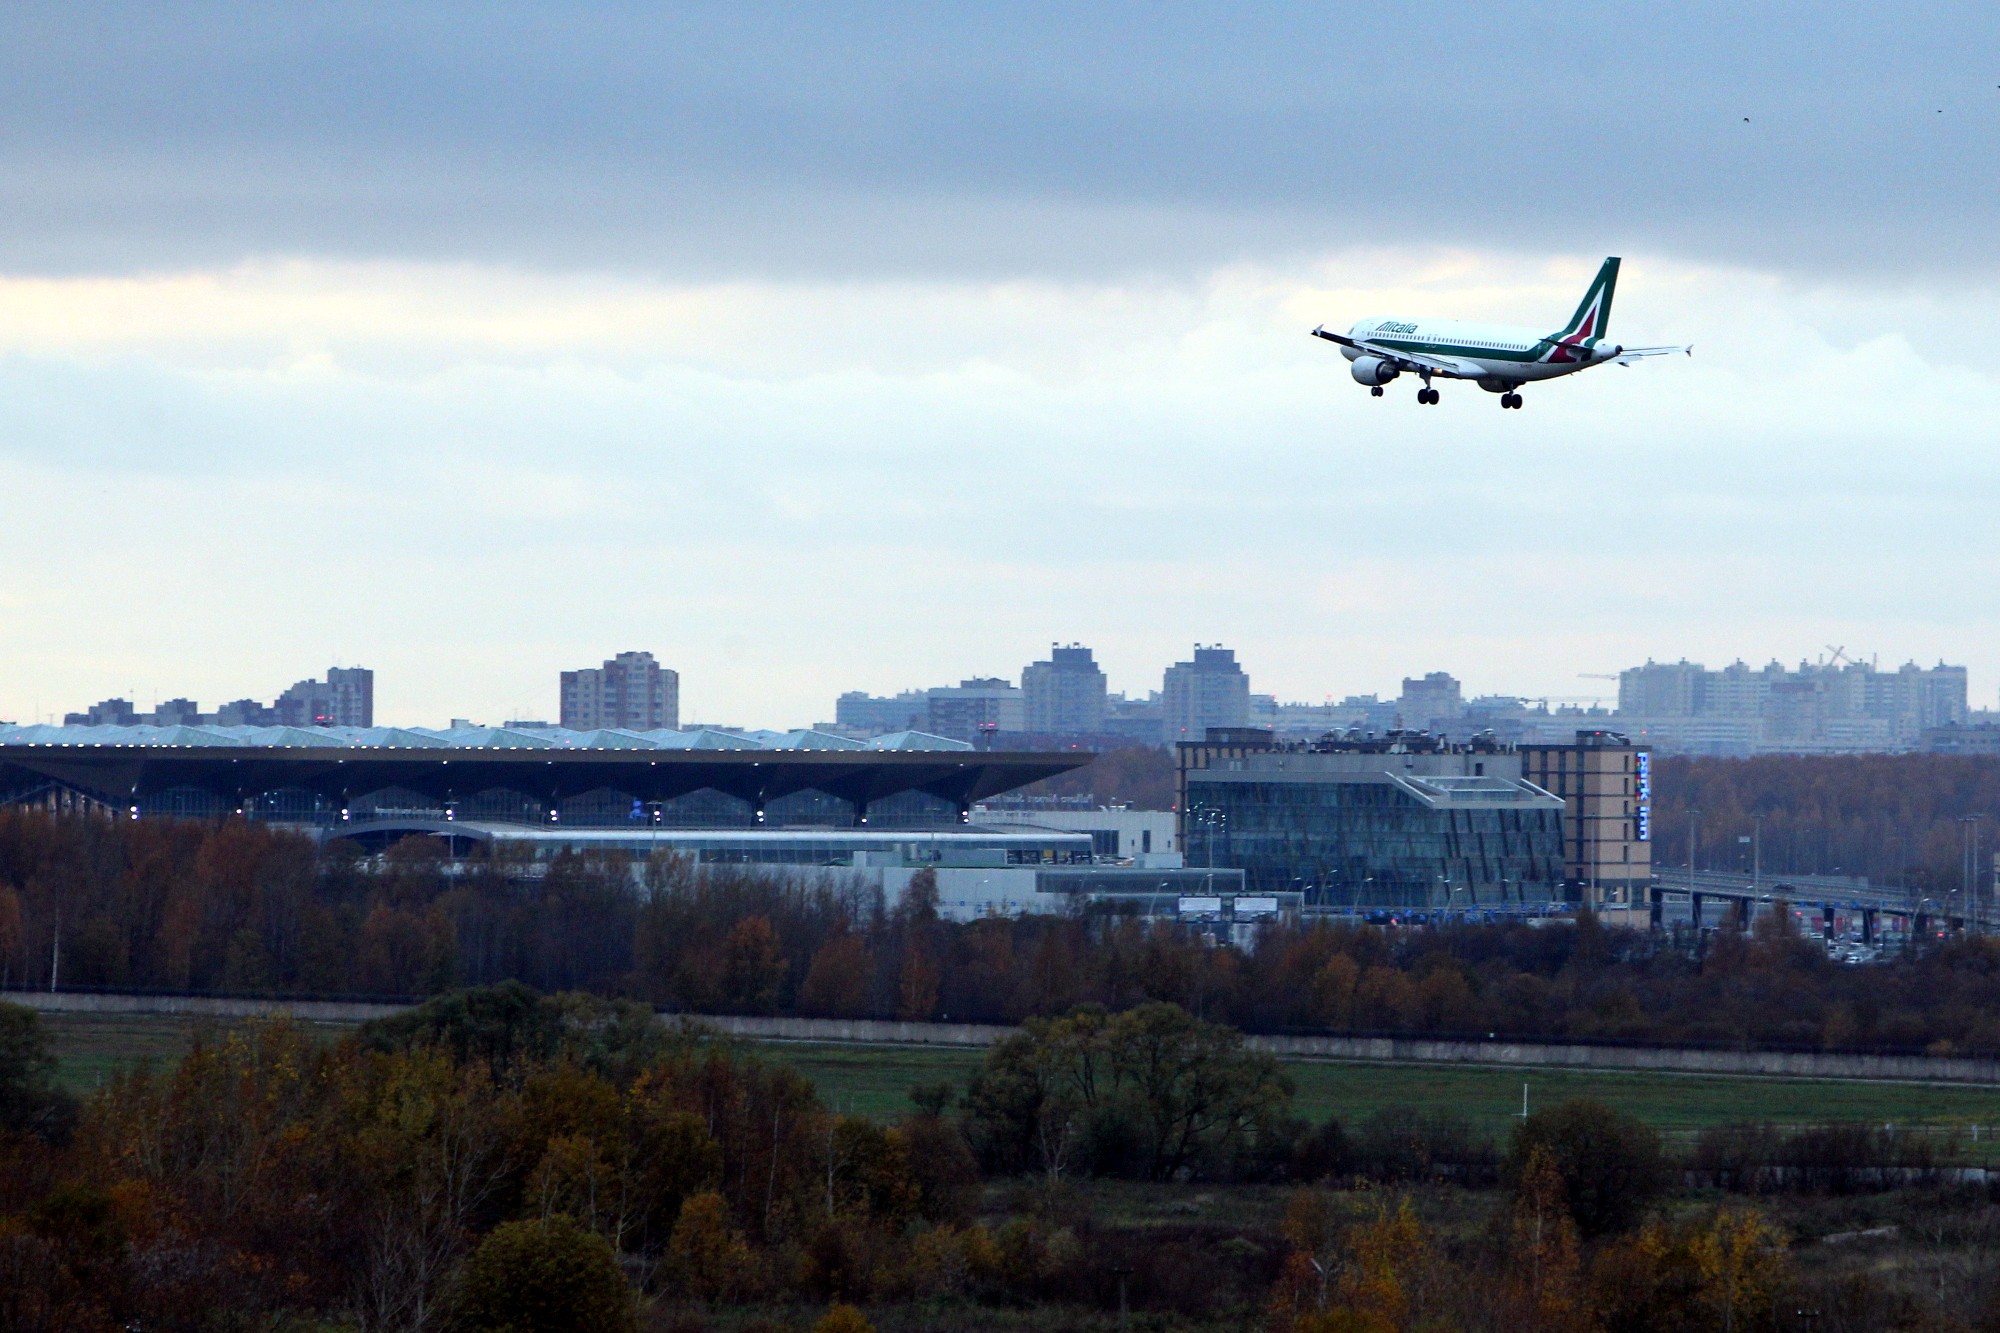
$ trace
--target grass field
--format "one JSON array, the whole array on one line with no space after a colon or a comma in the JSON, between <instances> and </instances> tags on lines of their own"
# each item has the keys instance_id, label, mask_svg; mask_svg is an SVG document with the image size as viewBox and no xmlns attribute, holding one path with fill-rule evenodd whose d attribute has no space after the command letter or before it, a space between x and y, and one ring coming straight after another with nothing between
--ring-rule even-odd
<instances>
[{"instance_id":1,"label":"grass field","mask_svg":"<svg viewBox=\"0 0 2000 1333\"><path fill-rule=\"evenodd\" d=\"M1532 1108L1579 1096L1603 1100L1677 1137L1720 1123L1756 1121L1797 1124L1846 1119L1903 1125L1981 1126L1979 1158L1987 1157L1988 1127L2000 1127L2000 1088L1638 1073L1374 1063L1297 1062L1286 1066L1296 1085L1295 1113L1315 1121L1333 1115L1350 1122L1397 1104L1457 1110L1497 1137L1520 1111L1524 1083ZM811 1077L830 1106L847 1113L887 1119L908 1111L907 1091L914 1085L948 1080L962 1089L982 1058L979 1051L961 1048L879 1047L767 1042L761 1051ZM119 1070L148 1059L160 1065L178 1059L192 1039L196 1023L180 1018L44 1015L67 1087L83 1093Z\"/></svg>"}]
</instances>

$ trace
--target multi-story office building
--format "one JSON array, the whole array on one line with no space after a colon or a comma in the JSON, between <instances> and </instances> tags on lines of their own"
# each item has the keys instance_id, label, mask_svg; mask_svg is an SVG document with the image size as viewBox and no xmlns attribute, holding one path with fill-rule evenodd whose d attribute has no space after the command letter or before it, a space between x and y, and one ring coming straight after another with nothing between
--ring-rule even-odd
<instances>
[{"instance_id":1,"label":"multi-story office building","mask_svg":"<svg viewBox=\"0 0 2000 1333\"><path fill-rule=\"evenodd\" d=\"M1649 752L1618 732L1585 729L1568 744L1530 744L1519 747L1522 777L1564 801L1563 876L1580 899L1604 909L1637 909L1645 906L1644 891L1651 880L1651 777Z\"/></svg>"},{"instance_id":2,"label":"multi-story office building","mask_svg":"<svg viewBox=\"0 0 2000 1333\"><path fill-rule=\"evenodd\" d=\"M625 652L605 661L601 667L560 673L560 725L567 729L586 731L604 728L618 728L643 731L677 729L679 724L677 672L661 667L650 652Z\"/></svg>"},{"instance_id":3,"label":"multi-story office building","mask_svg":"<svg viewBox=\"0 0 2000 1333\"><path fill-rule=\"evenodd\" d=\"M1024 730L1024 702L1021 690L1001 678L974 678L961 681L957 687L938 687L927 692L925 729L934 735L961 740L971 740L988 731L1018 733Z\"/></svg>"},{"instance_id":4,"label":"multi-story office building","mask_svg":"<svg viewBox=\"0 0 2000 1333\"><path fill-rule=\"evenodd\" d=\"M1169 666L1164 673L1162 700L1164 738L1170 742L1201 740L1211 728L1243 728L1249 724L1250 706L1249 679L1235 659L1234 651L1220 646L1195 646L1192 659Z\"/></svg>"},{"instance_id":5,"label":"multi-story office building","mask_svg":"<svg viewBox=\"0 0 2000 1333\"><path fill-rule=\"evenodd\" d=\"M1218 730L1203 741L1178 744L1182 846L1190 869L1211 865L1241 868L1248 893L1299 892L1307 906L1361 910L1485 911L1539 909L1563 896L1563 801L1522 778L1520 754L1500 745L1452 745L1427 736L1392 735L1378 739L1279 746L1265 732Z\"/></svg>"},{"instance_id":6,"label":"multi-story office building","mask_svg":"<svg viewBox=\"0 0 2000 1333\"><path fill-rule=\"evenodd\" d=\"M1052 645L1050 659L1029 664L1023 671L1021 686L1024 710L1024 730L1035 735L1094 735L1102 732L1107 695L1106 676L1094 661L1091 649L1074 644L1067 646Z\"/></svg>"}]
</instances>

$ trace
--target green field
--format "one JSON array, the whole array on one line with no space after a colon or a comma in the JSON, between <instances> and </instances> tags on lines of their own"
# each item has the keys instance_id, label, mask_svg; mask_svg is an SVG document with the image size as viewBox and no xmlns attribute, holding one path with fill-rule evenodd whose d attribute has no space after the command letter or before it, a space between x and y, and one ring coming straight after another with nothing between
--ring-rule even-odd
<instances>
[{"instance_id":1,"label":"green field","mask_svg":"<svg viewBox=\"0 0 2000 1333\"><path fill-rule=\"evenodd\" d=\"M1687 1135L1712 1124L1748 1121L1800 1124L1836 1120L1858 1120L1901 1125L1980 1126L1980 1147L1986 1148L1989 1126L2000 1127L2000 1088L1739 1077L1378 1063L1294 1062L1286 1067L1296 1085L1295 1113L1316 1121L1333 1115L1350 1122L1398 1104L1456 1110L1490 1133L1502 1134L1520 1110L1524 1083L1532 1109L1573 1097L1593 1097L1625 1110L1673 1136ZM948 1080L962 1089L981 1059L980 1051L960 1048L882 1047L776 1042L761 1045L764 1055L795 1067L814 1081L829 1105L847 1113L887 1119L908 1111L907 1091L914 1085ZM192 1039L197 1023L180 1018L44 1015L66 1085L81 1093L99 1085L115 1071L148 1060L160 1065L177 1059Z\"/></svg>"}]
</instances>

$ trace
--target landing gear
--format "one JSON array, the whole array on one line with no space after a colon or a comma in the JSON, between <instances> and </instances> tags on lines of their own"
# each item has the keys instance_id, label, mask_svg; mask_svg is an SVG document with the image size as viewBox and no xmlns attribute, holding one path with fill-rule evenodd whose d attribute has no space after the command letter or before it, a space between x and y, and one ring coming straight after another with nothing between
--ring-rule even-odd
<instances>
[{"instance_id":1,"label":"landing gear","mask_svg":"<svg viewBox=\"0 0 2000 1333\"><path fill-rule=\"evenodd\" d=\"M1384 388L1378 384L1371 387L1371 396L1378 398L1384 396Z\"/></svg>"},{"instance_id":2,"label":"landing gear","mask_svg":"<svg viewBox=\"0 0 2000 1333\"><path fill-rule=\"evenodd\" d=\"M1417 397L1420 404L1427 405L1437 405L1440 400L1440 391L1434 388L1424 387L1419 390Z\"/></svg>"},{"instance_id":3,"label":"landing gear","mask_svg":"<svg viewBox=\"0 0 2000 1333\"><path fill-rule=\"evenodd\" d=\"M1520 409L1523 401L1519 393L1510 392L1502 395L1500 399L1500 404L1503 409Z\"/></svg>"}]
</instances>

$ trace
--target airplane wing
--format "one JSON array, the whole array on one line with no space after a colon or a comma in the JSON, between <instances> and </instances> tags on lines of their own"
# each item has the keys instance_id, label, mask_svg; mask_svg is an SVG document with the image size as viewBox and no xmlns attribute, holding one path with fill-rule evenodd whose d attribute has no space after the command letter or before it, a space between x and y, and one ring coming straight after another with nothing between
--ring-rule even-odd
<instances>
[{"instance_id":1,"label":"airplane wing","mask_svg":"<svg viewBox=\"0 0 2000 1333\"><path fill-rule=\"evenodd\" d=\"M1692 356L1692 345L1679 346L1631 347L1621 348L1618 356L1614 358L1618 365L1629 365L1641 358L1679 353Z\"/></svg>"},{"instance_id":2,"label":"airplane wing","mask_svg":"<svg viewBox=\"0 0 2000 1333\"><path fill-rule=\"evenodd\" d=\"M1366 353L1396 365L1405 370L1416 372L1427 371L1465 377L1476 377L1487 372L1473 363L1391 348L1365 340L1358 340L1326 331L1323 326L1315 328L1314 335Z\"/></svg>"}]
</instances>

